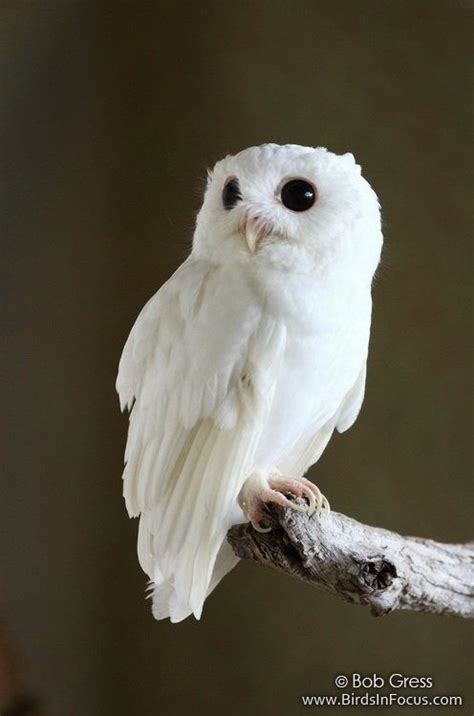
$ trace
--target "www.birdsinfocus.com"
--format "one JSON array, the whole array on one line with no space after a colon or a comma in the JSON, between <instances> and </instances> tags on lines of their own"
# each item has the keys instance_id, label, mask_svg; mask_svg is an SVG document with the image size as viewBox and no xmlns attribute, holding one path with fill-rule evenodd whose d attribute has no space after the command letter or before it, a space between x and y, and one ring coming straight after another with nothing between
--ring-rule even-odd
<instances>
[{"instance_id":1,"label":"www.birdsinfocus.com","mask_svg":"<svg viewBox=\"0 0 474 716\"><path fill-rule=\"evenodd\" d=\"M256 529L266 530L262 506L269 501L303 510L286 496L306 497L308 512L329 508L323 495L303 474L319 459L334 430L344 431L354 423L363 401L371 317L371 282L381 254L382 240L379 202L351 154L338 156L322 148L267 144L222 159L210 173L202 207L198 214L191 255L143 308L128 338L120 363L117 385L122 407L131 409L124 476L124 495L130 516L140 516L138 550L140 564L152 582L153 616L177 622L193 613L199 619L206 597L238 560L225 538L231 525L249 520Z\"/></svg>"}]
</instances>

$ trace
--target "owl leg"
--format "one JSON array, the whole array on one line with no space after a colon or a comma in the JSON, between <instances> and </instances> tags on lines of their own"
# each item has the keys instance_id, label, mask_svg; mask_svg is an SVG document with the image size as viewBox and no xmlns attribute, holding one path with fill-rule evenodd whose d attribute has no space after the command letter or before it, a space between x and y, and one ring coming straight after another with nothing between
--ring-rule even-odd
<instances>
[{"instance_id":1,"label":"owl leg","mask_svg":"<svg viewBox=\"0 0 474 716\"><path fill-rule=\"evenodd\" d=\"M272 527L262 527L261 522L264 518L264 504L273 503L312 515L315 511L330 510L329 503L314 484L305 478L285 477L274 468L272 471L258 470L247 479L239 493L238 502L246 517L257 531L264 532L270 531ZM304 498L309 502L307 506L296 503L288 498L287 495Z\"/></svg>"}]
</instances>

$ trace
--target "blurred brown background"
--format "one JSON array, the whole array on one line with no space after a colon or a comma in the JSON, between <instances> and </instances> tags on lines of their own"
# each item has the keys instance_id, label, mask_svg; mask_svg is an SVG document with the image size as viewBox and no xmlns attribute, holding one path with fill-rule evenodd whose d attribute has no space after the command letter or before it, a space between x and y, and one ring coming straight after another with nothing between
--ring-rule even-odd
<instances>
[{"instance_id":1,"label":"blurred brown background","mask_svg":"<svg viewBox=\"0 0 474 716\"><path fill-rule=\"evenodd\" d=\"M472 138L469 109L472 86L469 51L473 15L469 1L343 0L178 3L3 0L1 7L1 152L3 332L3 449L0 619L28 663L31 684L53 716L151 716L157 714L302 714L301 693L330 693L336 673L422 674L434 677L434 692L464 695L464 713L472 713L472 623L401 612L376 621L367 612L251 564L239 564L207 603L202 621L174 624L153 622L135 552L136 521L128 521L121 495L121 474L127 422L120 414L113 384L121 348L138 310L187 255L207 166L227 153L266 141L324 145L337 152L353 151L380 197L384 209L386 248L374 289L375 307L366 404L354 429L333 440L313 474L335 508L372 524L447 541L472 539L471 376L472 343L470 334Z\"/></svg>"}]
</instances>

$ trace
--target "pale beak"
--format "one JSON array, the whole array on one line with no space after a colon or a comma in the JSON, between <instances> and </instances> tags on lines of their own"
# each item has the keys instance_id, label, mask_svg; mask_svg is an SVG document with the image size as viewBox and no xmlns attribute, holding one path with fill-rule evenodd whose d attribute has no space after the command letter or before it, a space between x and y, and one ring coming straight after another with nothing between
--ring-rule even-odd
<instances>
[{"instance_id":1,"label":"pale beak","mask_svg":"<svg viewBox=\"0 0 474 716\"><path fill-rule=\"evenodd\" d=\"M268 227L259 220L253 217L247 217L244 226L244 234L250 252L253 254L257 251L260 241L264 238L269 235Z\"/></svg>"}]
</instances>

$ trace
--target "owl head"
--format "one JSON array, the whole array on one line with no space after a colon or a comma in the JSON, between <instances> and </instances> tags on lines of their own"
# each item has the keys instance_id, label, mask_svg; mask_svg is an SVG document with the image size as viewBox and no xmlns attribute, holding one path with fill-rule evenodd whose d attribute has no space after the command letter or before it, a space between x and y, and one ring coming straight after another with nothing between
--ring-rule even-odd
<instances>
[{"instance_id":1,"label":"owl head","mask_svg":"<svg viewBox=\"0 0 474 716\"><path fill-rule=\"evenodd\" d=\"M209 174L203 205L198 215L192 253L215 262L267 265L288 270L301 271L326 270L343 264L372 275L379 260L382 240L379 202L376 195L364 177L352 154L336 155L324 149L289 145L264 144L246 149L233 156L229 156L218 162Z\"/></svg>"}]
</instances>

